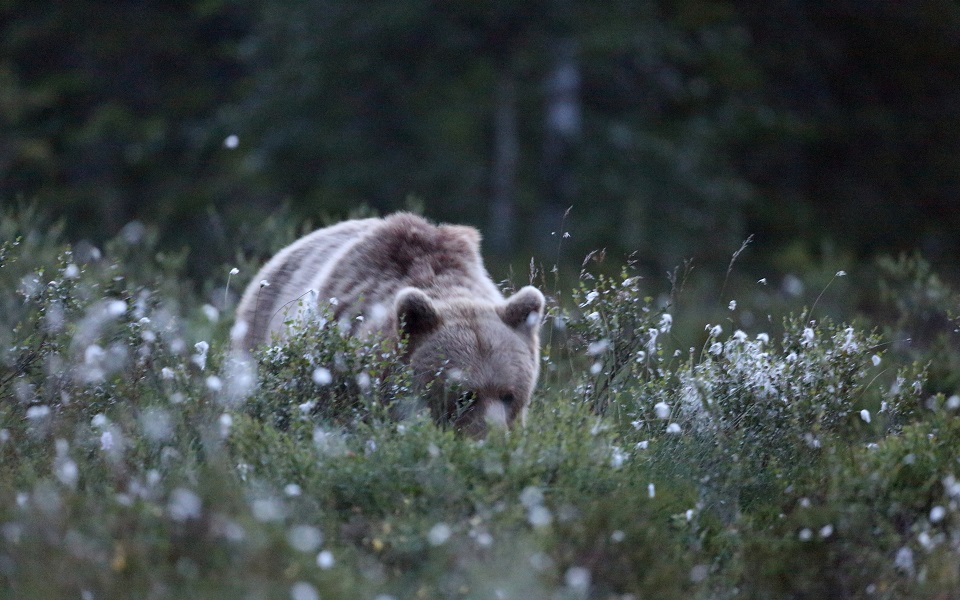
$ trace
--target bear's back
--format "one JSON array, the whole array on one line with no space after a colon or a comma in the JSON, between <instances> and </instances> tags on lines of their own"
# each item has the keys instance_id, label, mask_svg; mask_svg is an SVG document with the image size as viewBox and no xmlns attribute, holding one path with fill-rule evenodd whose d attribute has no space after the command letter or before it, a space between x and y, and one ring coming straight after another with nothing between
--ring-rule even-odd
<instances>
[{"instance_id":1,"label":"bear's back","mask_svg":"<svg viewBox=\"0 0 960 600\"><path fill-rule=\"evenodd\" d=\"M451 225L434 225L422 218L408 213L398 213L388 217L347 221L313 232L280 251L256 276L245 292L237 311L237 319L248 327L241 343L247 350L269 340L272 334L283 334L285 320L298 317L303 308L313 309L318 304L329 309L335 319L350 322L351 328L369 331L395 329L394 301L397 293L405 287L417 287L440 302L461 298L479 302L499 303L504 299L484 268L479 250L480 235L474 228ZM265 279L270 285L260 286Z\"/></svg>"},{"instance_id":2,"label":"bear's back","mask_svg":"<svg viewBox=\"0 0 960 600\"><path fill-rule=\"evenodd\" d=\"M271 333L280 333L284 319L281 313L285 313L301 300L304 305L311 299L303 294L309 294L309 290L318 290L317 283L335 263L340 255L347 251L362 238L367 231L376 226L380 219L371 218L347 221L317 230L299 239L276 254L257 274L245 290L236 312L236 321L244 324L246 330L242 338L242 346L248 350L268 340Z\"/></svg>"}]
</instances>

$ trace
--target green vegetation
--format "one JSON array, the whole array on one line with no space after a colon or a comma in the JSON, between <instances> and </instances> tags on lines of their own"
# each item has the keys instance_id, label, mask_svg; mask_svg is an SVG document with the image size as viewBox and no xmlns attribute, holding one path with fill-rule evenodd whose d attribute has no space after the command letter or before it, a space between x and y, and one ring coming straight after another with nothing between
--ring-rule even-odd
<instances>
[{"instance_id":1,"label":"green vegetation","mask_svg":"<svg viewBox=\"0 0 960 600\"><path fill-rule=\"evenodd\" d=\"M646 283L626 270L618 276L583 273L577 291L556 294L546 325L543 377L526 429L474 442L434 423L413 396L389 348L367 347L318 322L307 334L245 360L229 353L231 315L206 304L182 280L183 257L157 253L152 233L117 238L101 252L64 247L58 227L40 228L30 213L0 218L0 458L0 597L7 598L621 598L950 598L960 584L960 468L960 407L955 372L927 369L956 362L956 346L933 341L955 335L958 296L914 259L888 262L885 289L899 301L889 309L900 313L894 334L819 318L816 305L759 327L741 327L746 308L730 302L723 324L697 324L693 349L680 335L685 315L644 296ZM926 345L900 349L887 338L939 320L948 325ZM251 269L245 267L225 291L230 264L207 290L232 306Z\"/></svg>"}]
</instances>

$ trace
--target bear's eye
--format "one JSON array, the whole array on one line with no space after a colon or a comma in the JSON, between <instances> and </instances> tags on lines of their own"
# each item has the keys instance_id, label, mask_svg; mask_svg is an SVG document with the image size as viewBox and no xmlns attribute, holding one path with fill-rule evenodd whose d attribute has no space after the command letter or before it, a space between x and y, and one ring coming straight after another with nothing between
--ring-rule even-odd
<instances>
[{"instance_id":1,"label":"bear's eye","mask_svg":"<svg viewBox=\"0 0 960 600\"><path fill-rule=\"evenodd\" d=\"M457 406L465 408L474 403L476 397L474 392L470 391L464 391L459 394L456 401Z\"/></svg>"},{"instance_id":2,"label":"bear's eye","mask_svg":"<svg viewBox=\"0 0 960 600\"><path fill-rule=\"evenodd\" d=\"M515 401L515 396L511 393L508 393L501 395L500 400L504 405L508 406L512 405Z\"/></svg>"}]
</instances>

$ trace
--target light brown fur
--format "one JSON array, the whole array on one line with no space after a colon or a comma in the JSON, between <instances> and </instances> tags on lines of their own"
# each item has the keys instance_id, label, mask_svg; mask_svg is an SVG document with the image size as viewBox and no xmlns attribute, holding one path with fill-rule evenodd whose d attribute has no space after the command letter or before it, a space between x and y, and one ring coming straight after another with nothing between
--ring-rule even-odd
<instances>
[{"instance_id":1,"label":"light brown fur","mask_svg":"<svg viewBox=\"0 0 960 600\"><path fill-rule=\"evenodd\" d=\"M479 252L480 236L474 228L452 225L436 226L415 215L399 213L384 218L347 221L312 233L279 252L258 274L247 289L237 310L237 320L247 325L241 344L248 351L285 332L285 320L308 318L314 308L329 308L332 315L355 335L383 337L395 340L405 333L408 338L407 358L420 389L429 396L435 418L452 421L456 427L476 436L485 433L489 421L508 425L523 422L539 370L539 329L544 302L541 292L528 286L506 301L486 272Z\"/></svg>"}]
</instances>

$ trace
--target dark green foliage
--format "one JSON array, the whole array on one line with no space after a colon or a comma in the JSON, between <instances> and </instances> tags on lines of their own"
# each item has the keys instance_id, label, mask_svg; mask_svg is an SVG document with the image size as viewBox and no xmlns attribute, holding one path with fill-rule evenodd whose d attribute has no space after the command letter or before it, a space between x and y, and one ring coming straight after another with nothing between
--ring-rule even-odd
<instances>
[{"instance_id":1,"label":"dark green foliage","mask_svg":"<svg viewBox=\"0 0 960 600\"><path fill-rule=\"evenodd\" d=\"M214 310L178 284L183 262L157 252L148 231L137 245L124 238L108 243L102 256L61 245L58 233L25 216L0 219L0 230L16 233L0 249L8 334L0 367L0 598L117 597L319 597L556 598L660 597L665 598L949 598L960 581L955 541L960 523L960 486L955 457L960 441L960 397L925 393L922 366L899 360L876 333L803 316L785 319L778 337L708 325L692 351L675 336L682 312L657 309L634 276L586 278L574 297L575 313L555 305L552 322L567 324L544 357L545 381L523 431L495 432L480 443L435 424L414 393L392 347L353 340L322 319L246 360L230 351L229 332Z\"/></svg>"}]
</instances>

